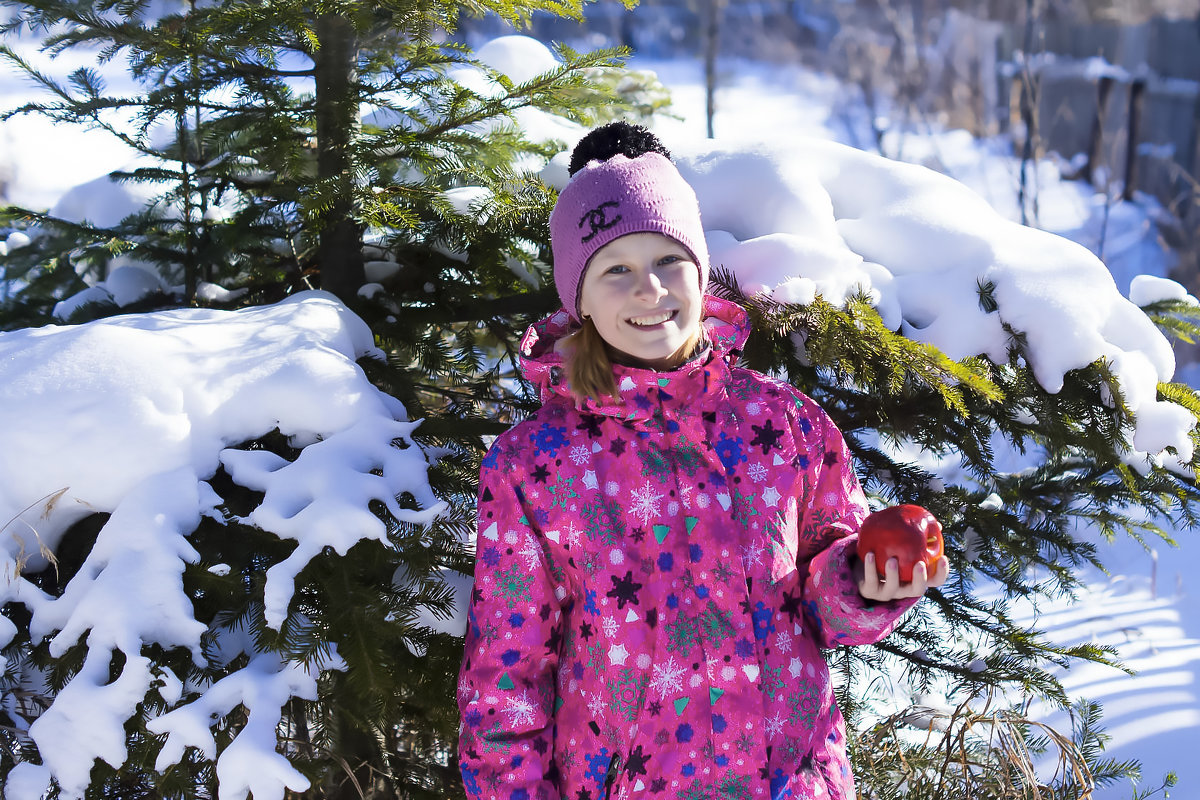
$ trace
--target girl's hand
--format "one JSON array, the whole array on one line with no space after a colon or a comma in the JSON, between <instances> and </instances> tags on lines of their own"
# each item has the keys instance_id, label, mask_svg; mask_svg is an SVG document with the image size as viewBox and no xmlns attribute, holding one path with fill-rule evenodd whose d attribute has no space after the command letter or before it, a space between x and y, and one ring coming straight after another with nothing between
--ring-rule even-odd
<instances>
[{"instance_id":1,"label":"girl's hand","mask_svg":"<svg viewBox=\"0 0 1200 800\"><path fill-rule=\"evenodd\" d=\"M885 566L886 577L881 578L876 569L874 553L869 552L860 560L856 560L855 575L860 593L865 599L881 602L922 596L928 588L941 586L948 577L949 567L948 559L944 556L939 559L933 575L928 575L926 565L919 561L913 568L912 582L902 583L899 577L899 564L896 558L890 558Z\"/></svg>"}]
</instances>

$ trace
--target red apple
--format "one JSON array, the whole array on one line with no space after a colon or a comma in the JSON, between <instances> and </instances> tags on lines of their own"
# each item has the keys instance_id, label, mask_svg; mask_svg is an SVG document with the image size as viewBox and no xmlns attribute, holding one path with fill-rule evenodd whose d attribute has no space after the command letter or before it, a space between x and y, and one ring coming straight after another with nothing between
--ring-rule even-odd
<instances>
[{"instance_id":1,"label":"red apple","mask_svg":"<svg viewBox=\"0 0 1200 800\"><path fill-rule=\"evenodd\" d=\"M940 524L932 514L921 506L904 504L879 510L868 515L860 528L857 549L860 560L869 552L875 553L876 567L881 577L886 577L885 569L888 560L893 557L898 558L900 579L904 582L911 582L914 565L923 560L927 567L927 574L932 576L943 553L943 541Z\"/></svg>"}]
</instances>

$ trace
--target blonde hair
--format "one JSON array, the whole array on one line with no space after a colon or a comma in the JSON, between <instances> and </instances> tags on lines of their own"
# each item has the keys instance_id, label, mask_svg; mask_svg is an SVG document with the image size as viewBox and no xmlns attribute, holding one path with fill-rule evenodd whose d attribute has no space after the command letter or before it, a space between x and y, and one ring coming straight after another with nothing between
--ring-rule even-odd
<instances>
[{"instance_id":1,"label":"blonde hair","mask_svg":"<svg viewBox=\"0 0 1200 800\"><path fill-rule=\"evenodd\" d=\"M568 337L567 376L571 392L580 403L589 398L597 402L617 397L617 385L613 370L614 362L632 366L644 366L637 361L622 357L602 337L590 317L585 317L580 329ZM667 360L672 368L677 367L693 356L703 341L702 325L698 325L695 333Z\"/></svg>"}]
</instances>

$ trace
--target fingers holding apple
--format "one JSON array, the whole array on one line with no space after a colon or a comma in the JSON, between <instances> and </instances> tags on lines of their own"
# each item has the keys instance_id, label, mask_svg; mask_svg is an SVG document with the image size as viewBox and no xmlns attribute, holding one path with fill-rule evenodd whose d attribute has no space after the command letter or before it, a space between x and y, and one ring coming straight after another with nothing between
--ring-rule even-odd
<instances>
[{"instance_id":1,"label":"fingers holding apple","mask_svg":"<svg viewBox=\"0 0 1200 800\"><path fill-rule=\"evenodd\" d=\"M915 565L911 582L902 582L899 575L898 559L892 558L885 567L885 576L881 576L876 568L874 554L868 553L865 559L856 562L854 569L859 592L866 599L879 602L904 599L923 596L927 589L942 585L948 576L949 564L945 556L940 558L931 576L924 562Z\"/></svg>"},{"instance_id":2,"label":"fingers holding apple","mask_svg":"<svg viewBox=\"0 0 1200 800\"><path fill-rule=\"evenodd\" d=\"M918 596L930 587L940 586L948 576L949 564L944 555L944 545L940 524L932 514L920 506L904 504L874 512L865 519L860 529L857 550L863 571L860 581L860 591L870 599L889 599Z\"/></svg>"}]
</instances>

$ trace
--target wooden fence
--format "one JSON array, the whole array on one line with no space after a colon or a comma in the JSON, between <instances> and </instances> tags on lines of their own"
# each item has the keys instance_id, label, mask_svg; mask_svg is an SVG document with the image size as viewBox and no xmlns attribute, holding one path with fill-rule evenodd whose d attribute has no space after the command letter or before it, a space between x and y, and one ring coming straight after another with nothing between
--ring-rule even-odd
<instances>
[{"instance_id":1,"label":"wooden fence","mask_svg":"<svg viewBox=\"0 0 1200 800\"><path fill-rule=\"evenodd\" d=\"M1194 21L1173 22L1158 19L1138 26L1045 24L1035 26L1032 47L1028 47L1022 26L999 25L996 43L998 58L1006 68L999 70L1000 96L1008 103L998 116L1001 127L1020 125L1019 134L1031 132L1040 149L1055 151L1067 158L1081 156L1083 176L1097 183L1119 181L1127 199L1136 191L1146 192L1185 216L1190 210L1179 206L1195 197L1200 170L1200 154L1197 149L1200 124L1200 26Z\"/></svg>"},{"instance_id":2,"label":"wooden fence","mask_svg":"<svg viewBox=\"0 0 1200 800\"><path fill-rule=\"evenodd\" d=\"M920 104L947 125L966 128L979 135L1010 131L1019 154L1027 134L1037 155L1053 150L1069 161L1082 155L1081 176L1109 190L1119 186L1128 198L1137 190L1153 196L1180 216L1200 220L1200 209L1191 209L1200 181L1200 21L1155 20L1137 25L1037 22L1028 42L1023 24L977 19L951 8L933 24L941 32L923 60ZM860 25L867 42L877 35L860 19L835 9L847 4L822 0L712 0L722 5L721 54L781 61L804 59L820 68L847 54L847 45ZM613 0L588 5L586 23L535 15L534 34L544 39L576 41L594 35L600 43L624 43L647 57L669 57L698 52L702 38L700 4L681 0L643 0L633 14Z\"/></svg>"}]
</instances>

